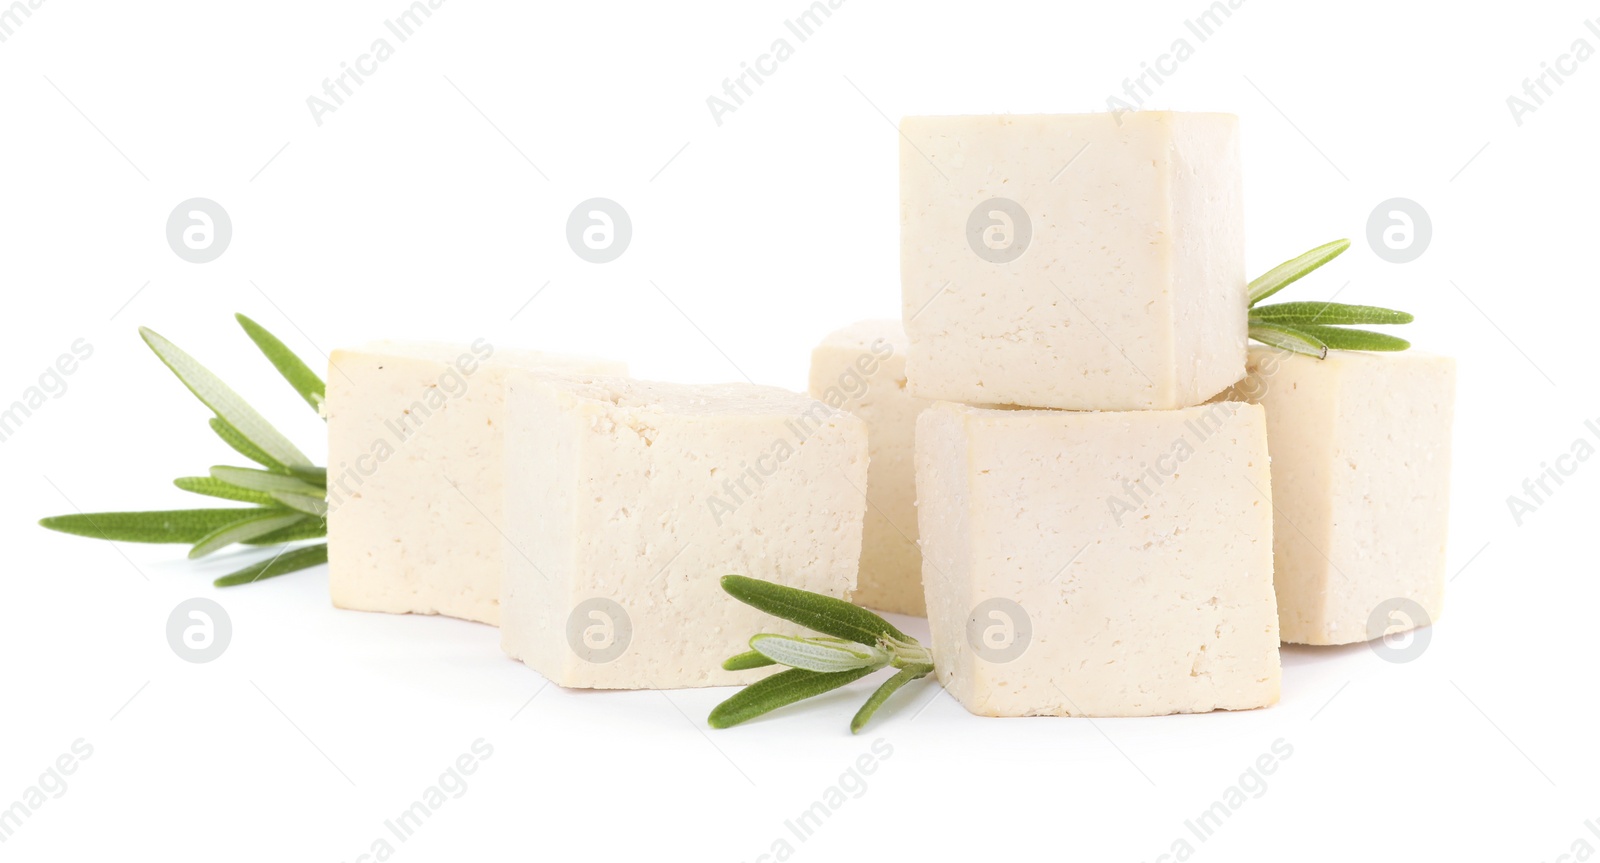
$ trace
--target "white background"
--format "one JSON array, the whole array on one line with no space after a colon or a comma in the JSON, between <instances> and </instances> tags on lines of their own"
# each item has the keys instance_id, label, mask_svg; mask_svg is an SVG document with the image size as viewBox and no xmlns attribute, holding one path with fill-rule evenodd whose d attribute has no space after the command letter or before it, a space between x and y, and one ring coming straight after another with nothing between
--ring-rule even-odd
<instances>
[{"instance_id":1,"label":"white background","mask_svg":"<svg viewBox=\"0 0 1600 863\"><path fill-rule=\"evenodd\" d=\"M0 136L0 293L5 311L0 403L10 404L79 337L95 354L0 447L6 561L0 615L0 806L10 803L80 737L94 748L67 784L0 846L0 857L34 860L121 858L156 849L168 859L353 860L478 737L494 747L467 787L396 851L399 860L605 857L751 861L786 837L799 860L856 860L881 852L1149 861L1187 837L1198 859L1559 859L1600 815L1594 716L1595 519L1600 466L1585 465L1519 527L1505 501L1600 418L1594 359L1598 60L1589 61L1518 125L1505 100L1582 37L1595 4L1540 1L1487 9L1374 0L1313 4L1249 0L1204 44L1183 28L1205 3L844 3L740 109L715 123L704 100L781 35L804 3L446 3L319 127L305 101L380 36L403 3L45 2L0 44L6 132ZM219 592L208 583L245 557L189 565L178 548L106 544L44 532L33 520L67 511L205 505L167 483L232 457L203 425L206 414L145 350L134 327L150 324L207 362L316 457L322 427L232 325L231 312L248 312L309 357L375 336L468 339L616 357L647 378L803 385L810 345L840 323L898 314L897 120L902 114L1091 111L1182 36L1196 49L1146 106L1236 112L1243 120L1250 272L1339 235L1356 239L1353 251L1284 297L1378 303L1415 311L1414 342L1461 358L1447 613L1419 660L1390 665L1365 647L1284 650L1283 702L1254 712L1126 720L980 720L927 684L911 688L858 739L844 729L870 684L737 730L710 732L703 717L728 691L566 693L500 653L494 629L452 620L336 612L320 569ZM583 263L564 242L568 211L593 195L622 202L634 223L633 245L612 264ZM205 666L180 661L164 640L168 612L192 595L223 602L235 626L229 651ZM1414 264L1386 264L1364 242L1368 213L1395 195L1418 200L1433 216L1433 245ZM233 244L210 264L182 262L163 239L168 212L195 195L218 200L233 217ZM1294 753L1208 842L1184 828L1281 737ZM808 842L785 829L880 738L893 754Z\"/></svg>"}]
</instances>

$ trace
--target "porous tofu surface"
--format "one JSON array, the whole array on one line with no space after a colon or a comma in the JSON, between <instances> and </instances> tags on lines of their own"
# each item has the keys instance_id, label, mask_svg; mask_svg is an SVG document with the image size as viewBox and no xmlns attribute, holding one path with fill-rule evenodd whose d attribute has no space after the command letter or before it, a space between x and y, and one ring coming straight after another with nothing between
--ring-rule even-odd
<instances>
[{"instance_id":1,"label":"porous tofu surface","mask_svg":"<svg viewBox=\"0 0 1600 863\"><path fill-rule=\"evenodd\" d=\"M1170 411L1084 412L985 409L940 402L918 420L916 450L918 503L929 619L939 678L967 709L979 715L1137 716L1262 707L1278 701L1280 677L1277 618L1272 585L1271 489L1263 412L1256 406L1235 402Z\"/></svg>"},{"instance_id":2,"label":"porous tofu surface","mask_svg":"<svg viewBox=\"0 0 1600 863\"><path fill-rule=\"evenodd\" d=\"M727 597L719 585L722 574L741 574L843 598L854 587L861 544L868 456L867 430L862 420L797 393L743 383L699 386L626 380L515 374L510 377L507 491L508 535L513 546L502 596L502 647L562 686L596 688L676 688L749 682L771 670L724 672L721 661L748 649L747 640L758 632L799 632L797 628Z\"/></svg>"},{"instance_id":3,"label":"porous tofu surface","mask_svg":"<svg viewBox=\"0 0 1600 863\"><path fill-rule=\"evenodd\" d=\"M324 407L329 433L329 581L332 603L341 608L396 613L440 614L497 624L504 539L502 505L504 398L504 370L514 368L556 373L626 374L624 363L506 348L481 340L471 344L383 341L331 353Z\"/></svg>"},{"instance_id":4,"label":"porous tofu surface","mask_svg":"<svg viewBox=\"0 0 1600 863\"><path fill-rule=\"evenodd\" d=\"M1323 360L1264 347L1250 350L1249 375L1229 395L1261 404L1265 408L1276 505L1275 572L1282 638L1287 642L1320 645L1353 643L1432 622L1443 613L1455 376L1455 359L1414 350L1390 353L1333 351Z\"/></svg>"},{"instance_id":5,"label":"porous tofu surface","mask_svg":"<svg viewBox=\"0 0 1600 863\"><path fill-rule=\"evenodd\" d=\"M851 598L856 603L884 611L925 616L915 505L914 439L916 416L932 402L911 396L906 390L905 366L906 336L899 320L860 321L828 334L812 352L809 392L812 397L847 410L861 418L869 429L870 465L866 493L869 500L857 586Z\"/></svg>"},{"instance_id":6,"label":"porous tofu surface","mask_svg":"<svg viewBox=\"0 0 1600 863\"><path fill-rule=\"evenodd\" d=\"M903 318L909 338L907 373L911 395L962 402L1087 410L1162 409L1198 405L1244 376L1247 310L1238 119L1222 113L1128 112L1066 115L911 116L901 122L901 259Z\"/></svg>"}]
</instances>

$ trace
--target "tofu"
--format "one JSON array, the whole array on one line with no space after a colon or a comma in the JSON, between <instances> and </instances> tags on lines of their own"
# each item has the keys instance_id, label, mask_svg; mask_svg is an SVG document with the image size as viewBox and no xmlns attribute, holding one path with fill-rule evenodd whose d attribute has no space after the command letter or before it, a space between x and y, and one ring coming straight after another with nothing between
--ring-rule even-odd
<instances>
[{"instance_id":1,"label":"tofu","mask_svg":"<svg viewBox=\"0 0 1600 863\"><path fill-rule=\"evenodd\" d=\"M332 352L324 408L329 434L328 503L329 587L333 604L340 608L395 613L440 614L497 625L504 549L503 481L504 373L510 368L624 375L627 368L619 362L499 348L481 339L469 345L385 341Z\"/></svg>"},{"instance_id":2,"label":"tofu","mask_svg":"<svg viewBox=\"0 0 1600 863\"><path fill-rule=\"evenodd\" d=\"M1272 581L1271 488L1264 413L1260 406L1231 402L1169 411L1087 412L988 409L940 402L919 417L916 435L918 505L929 621L938 676L952 695L974 714L993 716L1139 716L1256 708L1276 703L1280 688L1279 635Z\"/></svg>"},{"instance_id":3,"label":"tofu","mask_svg":"<svg viewBox=\"0 0 1600 863\"><path fill-rule=\"evenodd\" d=\"M1170 409L1200 404L1242 378L1245 369L1247 308L1238 118L1224 113L1126 112L1118 114L906 117L900 125L903 319L910 340L906 372L912 396L970 403L1089 410Z\"/></svg>"},{"instance_id":4,"label":"tofu","mask_svg":"<svg viewBox=\"0 0 1600 863\"><path fill-rule=\"evenodd\" d=\"M1250 349L1249 376L1229 394L1265 407L1276 510L1274 535L1275 577L1282 639L1292 644L1333 645L1365 641L1437 620L1443 609L1455 377L1455 359L1412 350L1392 353L1333 351L1323 360L1262 347Z\"/></svg>"},{"instance_id":5,"label":"tofu","mask_svg":"<svg viewBox=\"0 0 1600 863\"><path fill-rule=\"evenodd\" d=\"M868 432L863 420L800 394L749 384L694 386L603 377L559 378L517 372L509 375L506 494L508 533L519 552L510 556L502 594L502 648L564 688L661 689L748 683L772 670L725 672L722 660L748 650L748 638L760 632L796 633L802 630L732 599L720 588L720 576L735 573L842 598L854 588L862 538L868 465Z\"/></svg>"},{"instance_id":6,"label":"tofu","mask_svg":"<svg viewBox=\"0 0 1600 863\"><path fill-rule=\"evenodd\" d=\"M914 432L917 415L932 403L906 393L905 360L907 340L899 320L869 320L850 325L827 335L812 353L809 390L811 397L859 416L868 427L870 460L867 485L863 489L868 499L857 585L850 599L858 604L889 612L925 616L915 502Z\"/></svg>"}]
</instances>

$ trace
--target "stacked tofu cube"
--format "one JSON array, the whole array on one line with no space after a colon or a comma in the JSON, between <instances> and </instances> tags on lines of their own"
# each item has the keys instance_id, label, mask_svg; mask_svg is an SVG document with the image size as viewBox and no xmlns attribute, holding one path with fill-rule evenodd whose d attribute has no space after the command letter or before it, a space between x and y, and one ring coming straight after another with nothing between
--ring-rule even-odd
<instances>
[{"instance_id":1,"label":"stacked tofu cube","mask_svg":"<svg viewBox=\"0 0 1600 863\"><path fill-rule=\"evenodd\" d=\"M1371 639L1369 616L1396 596L1415 603L1424 624L1440 608L1452 366L1440 357L1341 356L1328 363L1296 356L1270 386L1263 385L1269 352L1248 352L1238 122L1231 115L1135 112L1122 114L906 118L901 124L903 387L893 391L897 409L850 406L868 418L875 451L903 440L904 413L921 412L914 429L914 482L875 467L869 498L897 504L914 493L922 556L920 576L940 679L967 708L979 714L1125 716L1261 707L1279 698L1279 640L1322 644ZM859 597L897 611L914 575L863 554L861 583L892 579L899 589ZM1369 403L1388 387L1404 387L1410 409L1387 426Z\"/></svg>"},{"instance_id":2,"label":"stacked tofu cube","mask_svg":"<svg viewBox=\"0 0 1600 863\"><path fill-rule=\"evenodd\" d=\"M1243 377L1246 346L1246 300L1238 121L1232 115L1134 112L1119 114L941 117L906 117L901 126L901 202L903 314L910 344L906 371L911 395L962 402L1082 410L1172 409L1201 403Z\"/></svg>"},{"instance_id":3,"label":"stacked tofu cube","mask_svg":"<svg viewBox=\"0 0 1600 863\"><path fill-rule=\"evenodd\" d=\"M868 422L872 454L869 527L855 598L870 607L928 615L939 677L970 711L992 715L1145 715L1259 707L1276 701L1279 689L1278 620L1273 590L1271 481L1264 410L1244 401L1205 403L1246 375L1246 307L1237 119L1226 115L1137 113L1127 115L914 117L902 122L902 320L859 323L826 338L813 354L812 395L835 397Z\"/></svg>"}]
</instances>

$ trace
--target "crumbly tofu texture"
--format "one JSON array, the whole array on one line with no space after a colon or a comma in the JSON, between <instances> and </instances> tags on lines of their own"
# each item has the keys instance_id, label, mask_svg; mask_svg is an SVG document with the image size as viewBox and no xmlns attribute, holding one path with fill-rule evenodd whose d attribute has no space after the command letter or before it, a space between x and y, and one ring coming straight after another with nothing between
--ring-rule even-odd
<instances>
[{"instance_id":1,"label":"crumbly tofu texture","mask_svg":"<svg viewBox=\"0 0 1600 863\"><path fill-rule=\"evenodd\" d=\"M1168 411L1106 413L985 409L940 402L920 416L916 441L918 501L928 609L938 676L967 710L980 715L1141 716L1263 707L1278 701L1280 682L1278 626L1272 587L1271 492L1263 411L1255 405L1231 403Z\"/></svg>"},{"instance_id":2,"label":"crumbly tofu texture","mask_svg":"<svg viewBox=\"0 0 1600 863\"><path fill-rule=\"evenodd\" d=\"M497 625L504 545L502 504L504 400L504 372L511 368L557 372L625 375L624 363L501 348L481 339L470 345L385 341L332 352L324 407L329 432L329 585L333 604L340 608L395 613L440 614Z\"/></svg>"},{"instance_id":3,"label":"crumbly tofu texture","mask_svg":"<svg viewBox=\"0 0 1600 863\"><path fill-rule=\"evenodd\" d=\"M849 411L866 422L870 437L870 466L866 494L869 500L857 586L851 598L858 604L885 611L925 617L915 503L914 437L916 418L931 402L910 396L906 390L905 363L907 340L899 320L867 320L850 325L827 335L812 353L809 390L812 397Z\"/></svg>"},{"instance_id":4,"label":"crumbly tofu texture","mask_svg":"<svg viewBox=\"0 0 1600 863\"><path fill-rule=\"evenodd\" d=\"M900 124L903 317L910 341L907 370L911 395L959 402L1088 410L1168 409L1200 404L1244 376L1247 310L1238 118L1229 114L1128 112L1119 114L907 117ZM969 220L976 212L979 227L1003 222L978 206L996 197L1014 201L1024 212L1032 235L1020 256L999 262L979 256ZM1012 213L1010 229L999 229L990 239L1009 251L1021 244L1021 224Z\"/></svg>"},{"instance_id":5,"label":"crumbly tofu texture","mask_svg":"<svg viewBox=\"0 0 1600 863\"><path fill-rule=\"evenodd\" d=\"M1275 531L1275 577L1283 641L1302 644L1333 645L1371 640L1370 620L1383 604L1398 599L1417 603L1423 615L1379 613L1389 633L1436 621L1443 610L1455 378L1455 359L1412 350L1394 353L1332 351L1325 360L1264 348L1251 348L1248 376L1230 394L1265 407L1278 516Z\"/></svg>"},{"instance_id":6,"label":"crumbly tofu texture","mask_svg":"<svg viewBox=\"0 0 1600 863\"><path fill-rule=\"evenodd\" d=\"M868 430L860 419L793 392L747 384L694 386L605 378L551 378L527 373L509 376L507 519L509 539L520 552L510 555L502 597L502 648L563 687L620 689L697 687L748 683L772 670L725 672L722 661L748 649L748 638L759 632L799 632L798 628L729 598L719 585L722 574L739 574L844 598L854 586L861 544L868 462Z\"/></svg>"}]
</instances>

